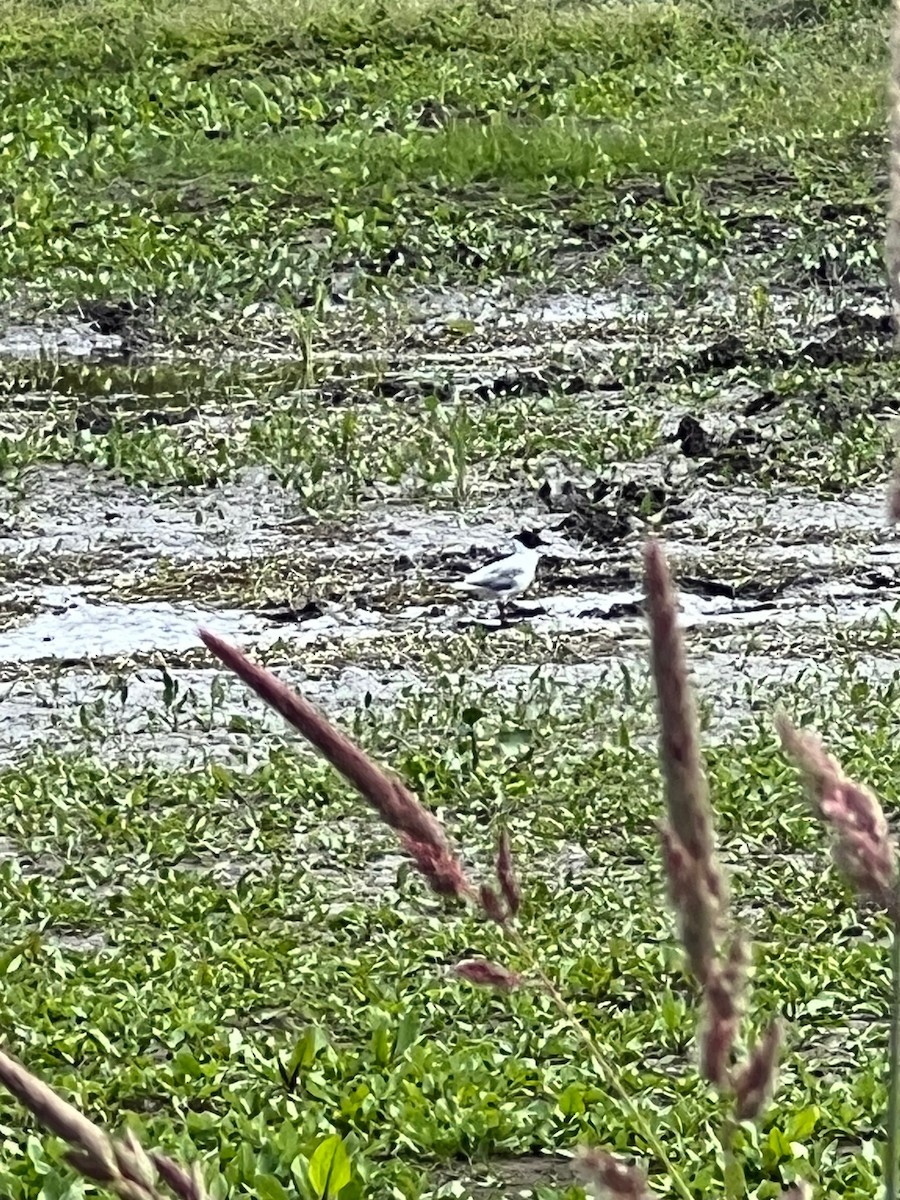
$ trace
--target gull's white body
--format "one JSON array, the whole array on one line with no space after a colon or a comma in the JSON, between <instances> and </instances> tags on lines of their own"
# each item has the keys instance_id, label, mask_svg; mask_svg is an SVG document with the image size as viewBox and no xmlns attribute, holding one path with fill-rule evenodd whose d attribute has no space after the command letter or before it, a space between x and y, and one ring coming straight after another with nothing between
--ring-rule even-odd
<instances>
[{"instance_id":1,"label":"gull's white body","mask_svg":"<svg viewBox=\"0 0 900 1200\"><path fill-rule=\"evenodd\" d=\"M501 607L527 590L533 582L541 551L517 543L517 550L511 555L481 567L453 585L455 589L480 599L496 601Z\"/></svg>"}]
</instances>

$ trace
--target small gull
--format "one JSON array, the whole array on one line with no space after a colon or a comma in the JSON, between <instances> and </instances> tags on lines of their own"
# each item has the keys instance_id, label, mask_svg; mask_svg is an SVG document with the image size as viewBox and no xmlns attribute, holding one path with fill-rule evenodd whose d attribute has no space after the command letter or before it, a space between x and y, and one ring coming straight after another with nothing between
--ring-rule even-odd
<instances>
[{"instance_id":1,"label":"small gull","mask_svg":"<svg viewBox=\"0 0 900 1200\"><path fill-rule=\"evenodd\" d=\"M513 538L517 548L513 554L483 566L452 585L454 589L480 599L497 601L501 621L505 621L506 605L527 590L533 582L541 550L535 546L528 545L525 539L534 540L534 535L525 534Z\"/></svg>"}]
</instances>

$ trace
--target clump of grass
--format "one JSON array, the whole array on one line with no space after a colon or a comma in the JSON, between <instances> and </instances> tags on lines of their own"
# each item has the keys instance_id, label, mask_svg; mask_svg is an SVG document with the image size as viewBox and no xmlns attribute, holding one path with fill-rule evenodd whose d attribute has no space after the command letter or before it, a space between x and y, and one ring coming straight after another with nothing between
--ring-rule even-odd
<instances>
[{"instance_id":1,"label":"clump of grass","mask_svg":"<svg viewBox=\"0 0 900 1200\"><path fill-rule=\"evenodd\" d=\"M96 299L153 300L155 335L185 341L225 329L243 342L250 332L289 341L294 314L282 298L309 295L335 267L355 262L376 282L411 277L431 285L553 270L572 220L583 207L592 212L591 223L630 225L605 255L585 254L610 279L637 259L654 276L696 286L735 261L736 238L695 184L713 176L733 193L724 213L755 201L740 181L747 161L795 175L801 194L782 197L809 248L808 211L817 178L868 181L872 170L861 132L873 133L881 121L882 21L866 5L834 8L828 21L769 26L701 0L676 4L544 5L305 0L240 7L222 0L164 0L150 21L135 0L58 0L37 4L4 0L0 52L9 136L0 154L8 190L16 197L0 294L9 303L56 307ZM623 213L635 177L669 195ZM770 256L773 273L793 257L783 240Z\"/></svg>"}]
</instances>

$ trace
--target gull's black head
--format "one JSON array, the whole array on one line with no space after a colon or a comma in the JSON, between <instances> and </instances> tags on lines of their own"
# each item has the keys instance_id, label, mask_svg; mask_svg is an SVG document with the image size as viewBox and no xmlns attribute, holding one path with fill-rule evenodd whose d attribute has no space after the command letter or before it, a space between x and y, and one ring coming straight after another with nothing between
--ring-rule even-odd
<instances>
[{"instance_id":1,"label":"gull's black head","mask_svg":"<svg viewBox=\"0 0 900 1200\"><path fill-rule=\"evenodd\" d=\"M526 529L514 536L513 540L517 543L529 549L535 549L540 548L543 544L541 534L535 530Z\"/></svg>"}]
</instances>

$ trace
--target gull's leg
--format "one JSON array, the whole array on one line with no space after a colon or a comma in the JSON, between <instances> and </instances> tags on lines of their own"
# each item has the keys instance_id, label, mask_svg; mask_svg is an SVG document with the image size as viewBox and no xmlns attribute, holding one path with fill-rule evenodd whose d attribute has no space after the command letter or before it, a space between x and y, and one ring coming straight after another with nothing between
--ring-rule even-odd
<instances>
[{"instance_id":1,"label":"gull's leg","mask_svg":"<svg viewBox=\"0 0 900 1200\"><path fill-rule=\"evenodd\" d=\"M502 625L507 625L506 612L506 602L498 598L497 602L500 621Z\"/></svg>"}]
</instances>

